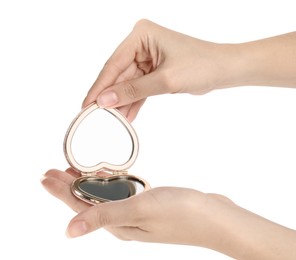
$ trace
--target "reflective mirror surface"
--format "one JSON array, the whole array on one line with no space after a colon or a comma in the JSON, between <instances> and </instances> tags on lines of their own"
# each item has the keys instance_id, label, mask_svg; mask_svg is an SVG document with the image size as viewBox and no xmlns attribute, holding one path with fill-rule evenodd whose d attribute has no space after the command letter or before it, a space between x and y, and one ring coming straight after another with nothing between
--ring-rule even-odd
<instances>
[{"instance_id":1,"label":"reflective mirror surface","mask_svg":"<svg viewBox=\"0 0 296 260\"><path fill-rule=\"evenodd\" d=\"M72 190L77 197L93 204L110 201L125 199L142 192L145 190L146 186L145 182L134 176L127 175L123 175L117 176L113 175L108 177L101 178L97 177L83 177L76 180L73 184Z\"/></svg>"},{"instance_id":2,"label":"reflective mirror surface","mask_svg":"<svg viewBox=\"0 0 296 260\"><path fill-rule=\"evenodd\" d=\"M133 183L129 181L123 180L115 180L110 182L95 180L87 180L80 182L80 189L86 192L87 193L99 198L103 198L107 200L118 200L127 198L135 194L135 187Z\"/></svg>"}]
</instances>

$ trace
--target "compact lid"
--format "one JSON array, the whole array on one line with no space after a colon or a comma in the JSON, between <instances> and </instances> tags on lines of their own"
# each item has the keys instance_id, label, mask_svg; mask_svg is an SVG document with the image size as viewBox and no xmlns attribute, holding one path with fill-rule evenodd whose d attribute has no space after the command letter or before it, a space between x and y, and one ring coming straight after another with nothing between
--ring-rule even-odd
<instances>
[{"instance_id":1,"label":"compact lid","mask_svg":"<svg viewBox=\"0 0 296 260\"><path fill-rule=\"evenodd\" d=\"M110 109L100 108L96 103L92 103L80 112L74 119L67 130L64 141L64 153L67 160L73 169L83 174L92 175L97 172L105 170L113 172L123 171L129 168L136 160L138 153L139 145L137 136L135 131L125 116L116 109ZM90 156L94 159L89 160Z\"/></svg>"}]
</instances>

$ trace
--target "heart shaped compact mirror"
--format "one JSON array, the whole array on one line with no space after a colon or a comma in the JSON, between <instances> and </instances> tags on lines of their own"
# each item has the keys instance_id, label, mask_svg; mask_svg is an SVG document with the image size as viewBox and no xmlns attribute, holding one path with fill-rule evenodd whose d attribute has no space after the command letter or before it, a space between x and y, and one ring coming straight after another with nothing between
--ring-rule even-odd
<instances>
[{"instance_id":1,"label":"heart shaped compact mirror","mask_svg":"<svg viewBox=\"0 0 296 260\"><path fill-rule=\"evenodd\" d=\"M134 129L125 117L117 109L104 109L99 107L96 103L92 103L80 112L74 119L70 125L65 137L64 144L64 151L67 161L73 169L82 175L72 183L71 189L74 195L86 202L94 205L98 203L124 199L133 196L150 188L149 184L144 180L138 177L128 174L127 170L136 160L138 153L139 145L137 136Z\"/></svg>"}]
</instances>

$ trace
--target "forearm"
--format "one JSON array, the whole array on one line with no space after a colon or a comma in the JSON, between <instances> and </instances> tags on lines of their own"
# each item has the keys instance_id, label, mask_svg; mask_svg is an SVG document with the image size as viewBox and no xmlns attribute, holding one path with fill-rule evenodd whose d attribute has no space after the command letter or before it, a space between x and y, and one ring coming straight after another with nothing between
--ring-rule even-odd
<instances>
[{"instance_id":1,"label":"forearm","mask_svg":"<svg viewBox=\"0 0 296 260\"><path fill-rule=\"evenodd\" d=\"M225 77L217 84L217 88L221 88L239 86L267 86L290 87L296 87L296 32L290 33L246 43L236 44L222 44L221 47L225 54L223 58L224 66L225 70L223 74Z\"/></svg>"},{"instance_id":2,"label":"forearm","mask_svg":"<svg viewBox=\"0 0 296 260\"><path fill-rule=\"evenodd\" d=\"M212 219L217 232L215 239L210 241L210 247L215 250L219 251L235 258L236 259L248 259L252 260L261 259L259 260L266 259L270 260L277 259L282 259L289 260L296 259L296 231L286 228L261 217L235 205L236 204L226 204L213 199L208 205L209 207L209 215Z\"/></svg>"}]
</instances>

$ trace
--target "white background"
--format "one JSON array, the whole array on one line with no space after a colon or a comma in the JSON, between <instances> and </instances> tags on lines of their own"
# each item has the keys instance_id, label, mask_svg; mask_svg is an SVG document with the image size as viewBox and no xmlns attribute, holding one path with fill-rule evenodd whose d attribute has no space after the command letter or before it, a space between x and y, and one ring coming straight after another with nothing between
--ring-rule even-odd
<instances>
[{"instance_id":1,"label":"white background","mask_svg":"<svg viewBox=\"0 0 296 260\"><path fill-rule=\"evenodd\" d=\"M62 149L64 134L73 117L79 112L82 101L106 60L130 31L138 19L147 18L162 25L201 39L218 42L244 42L293 31L296 23L294 1L239 1L235 0L179 1L77 1L28 1L0 0L0 97L1 119L0 136L1 168L0 259L156 259L172 256L179 258L184 256L188 259L230 259L222 255L207 249L184 246L119 241L103 229L77 239L67 239L64 234L68 222L75 213L45 191L38 180L50 168L64 169L68 167ZM130 172L148 180L152 186L178 186L194 188L204 192L212 192L224 194L238 204L271 220L294 229L296 228L296 214L295 205L296 191L294 182L296 167L296 93L294 89L286 89L254 86L215 91L203 96L177 95L166 95L149 98L133 125L138 133L140 144L140 154Z\"/></svg>"}]
</instances>

